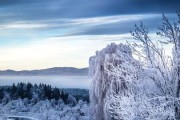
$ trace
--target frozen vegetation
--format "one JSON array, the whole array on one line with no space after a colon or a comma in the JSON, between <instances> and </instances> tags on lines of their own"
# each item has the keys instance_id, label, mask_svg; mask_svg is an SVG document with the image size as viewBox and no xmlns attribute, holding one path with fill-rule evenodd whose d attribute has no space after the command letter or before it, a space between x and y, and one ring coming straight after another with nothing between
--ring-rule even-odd
<instances>
[{"instance_id":1,"label":"frozen vegetation","mask_svg":"<svg viewBox=\"0 0 180 120\"><path fill-rule=\"evenodd\" d=\"M90 90L90 105L89 107L88 91L84 90L68 89L64 89L60 90L56 88L51 88L51 86L42 84L38 86L37 85L25 84L21 83L10 87L2 87L0 90L0 98L1 102L0 107L0 113L6 117L15 115L21 117L19 116L33 117L33 119L46 120L180 120L180 45L180 12L177 12L177 21L171 22L167 17L163 15L162 24L158 29L157 36L162 37L162 41L153 39L148 35L148 31L142 22L138 25L135 25L135 30L131 32L135 43L119 44L112 43L100 51L97 51L95 56L90 57L89 64L89 73L92 79ZM169 45L173 46L169 56L165 47Z\"/></svg>"},{"instance_id":2,"label":"frozen vegetation","mask_svg":"<svg viewBox=\"0 0 180 120\"><path fill-rule=\"evenodd\" d=\"M26 84L22 83L16 84L18 85L13 84L12 86L0 87L0 117L5 120L7 117L12 118L18 117L19 118L25 118L43 120L87 120L89 111L88 113L89 108L88 103L89 102L88 98L89 94L88 95L88 90L82 89L63 89L53 88L49 85L42 84L38 85L37 84L33 85L30 83Z\"/></svg>"},{"instance_id":3,"label":"frozen vegetation","mask_svg":"<svg viewBox=\"0 0 180 120\"><path fill-rule=\"evenodd\" d=\"M113 43L109 45L105 48L100 51L96 52L96 55L90 58L90 76L92 76L92 83L90 93L90 115L92 120L180 120L180 53L180 12L177 13L178 20L173 22L170 21L167 17L163 15L162 24L159 28L159 32L157 32L157 35L163 38L162 41L158 41L154 40L149 37L147 29L142 22L138 25L135 25L135 30L131 32L132 35L135 40L135 43L127 43L127 45L121 44L117 45ZM171 44L173 46L172 50L172 54L168 56L164 47Z\"/></svg>"}]
</instances>

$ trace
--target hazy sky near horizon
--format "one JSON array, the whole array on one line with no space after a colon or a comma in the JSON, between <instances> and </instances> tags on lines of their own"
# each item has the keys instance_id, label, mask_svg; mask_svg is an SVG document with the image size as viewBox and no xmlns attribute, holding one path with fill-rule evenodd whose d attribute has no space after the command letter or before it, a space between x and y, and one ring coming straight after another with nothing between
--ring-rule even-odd
<instances>
[{"instance_id":1,"label":"hazy sky near horizon","mask_svg":"<svg viewBox=\"0 0 180 120\"><path fill-rule=\"evenodd\" d=\"M94 55L96 51L101 49L111 42L122 43L128 40L132 40L129 31L133 29L134 24L142 20L152 33L152 36L157 27L161 22L161 14L166 13L170 18L174 19L174 12L180 7L180 0L1 0L0 3L0 54L0 70L10 69L19 70L26 70L68 66L81 68L88 66L88 60L90 56Z\"/></svg>"}]
</instances>

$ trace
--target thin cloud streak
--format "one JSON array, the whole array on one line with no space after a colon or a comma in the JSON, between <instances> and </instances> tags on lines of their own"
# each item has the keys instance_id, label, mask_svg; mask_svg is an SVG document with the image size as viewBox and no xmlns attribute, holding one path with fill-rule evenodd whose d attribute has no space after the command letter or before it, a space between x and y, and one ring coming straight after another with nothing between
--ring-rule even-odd
<instances>
[{"instance_id":1,"label":"thin cloud streak","mask_svg":"<svg viewBox=\"0 0 180 120\"><path fill-rule=\"evenodd\" d=\"M132 40L129 31L134 29L134 24L142 20L153 33L161 21L161 13L164 12L174 17L173 13L180 5L180 1L178 0L173 1L165 0L151 0L150 2L146 0L2 0L0 3L0 16L1 20L0 25L0 53L1 57L0 62L0 69L16 69L20 70L25 69L29 69L44 68L56 66L65 66L84 67L88 66L88 58L93 55L95 51L101 49L111 42L123 43L127 40Z\"/></svg>"},{"instance_id":2,"label":"thin cloud streak","mask_svg":"<svg viewBox=\"0 0 180 120\"><path fill-rule=\"evenodd\" d=\"M91 35L90 34L94 35L94 33L99 34L108 34L112 34L122 33L126 33L130 31L128 30L127 32L127 29L131 28L137 21L144 20L155 19L160 17L162 15L158 14L136 14L134 15L124 15L110 16L98 17L86 18L66 19L43 20L35 21L34 22L30 21L21 21L5 23L1 23L0 28L0 30L5 30L3 29L12 30L25 30L27 31L28 29L33 30L38 32L47 31L54 31L55 34L58 30L62 32L60 33L57 32L57 37L59 33L60 37L61 36L87 35ZM109 31L109 33L107 33L108 31ZM111 33L110 31L109 30L111 30Z\"/></svg>"}]
</instances>

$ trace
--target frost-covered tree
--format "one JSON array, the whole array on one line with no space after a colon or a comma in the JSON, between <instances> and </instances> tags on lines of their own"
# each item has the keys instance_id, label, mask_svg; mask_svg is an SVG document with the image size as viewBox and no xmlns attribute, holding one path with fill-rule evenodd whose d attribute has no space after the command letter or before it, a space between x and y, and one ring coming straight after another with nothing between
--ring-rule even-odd
<instances>
[{"instance_id":1,"label":"frost-covered tree","mask_svg":"<svg viewBox=\"0 0 180 120\"><path fill-rule=\"evenodd\" d=\"M122 96L125 96L129 98L133 88L131 83L136 81L138 78L138 71L137 73L139 67L138 63L134 58L133 60L132 53L130 47L121 44L117 45L113 43L109 45L104 49L96 53L96 56L91 57L90 60L90 75L93 76L92 86L90 92L90 98L91 106L90 106L93 119L98 120L120 119L121 114L120 116L118 109L120 109L120 101L112 101L115 100L117 95L118 97ZM117 109L114 109L116 105Z\"/></svg>"},{"instance_id":2,"label":"frost-covered tree","mask_svg":"<svg viewBox=\"0 0 180 120\"><path fill-rule=\"evenodd\" d=\"M176 84L175 89L176 87L175 96L177 97L178 101L176 101L175 106L176 119L180 119L180 99L179 101L180 93L180 11L177 11L177 20L173 22L170 22L170 21L167 17L163 15L163 23L159 28L160 32L157 33L158 35L166 37L168 39L164 42L168 43L172 43L174 45L173 54L173 63L174 73L176 81L175 82Z\"/></svg>"},{"instance_id":3,"label":"frost-covered tree","mask_svg":"<svg viewBox=\"0 0 180 120\"><path fill-rule=\"evenodd\" d=\"M88 90L82 90L85 92L80 92L78 97L79 99L77 100L75 95L67 91L73 91L74 93L77 91L83 91L80 89L62 89L54 88L44 84L39 85L31 85L30 83L26 84L25 83L21 83L16 85L10 86L1 86L0 89L0 95L3 94L0 97L0 120L1 118L4 120L9 118L13 116L20 119L21 118L31 118L35 118L45 120L89 120L89 104L83 100L78 100L84 97L83 93L87 94L88 96ZM32 94L32 98L28 96ZM18 89L22 90L22 92L21 93ZM40 99L39 96L44 96ZM41 92L39 91L44 90ZM14 95L12 94L15 93Z\"/></svg>"},{"instance_id":4,"label":"frost-covered tree","mask_svg":"<svg viewBox=\"0 0 180 120\"><path fill-rule=\"evenodd\" d=\"M92 119L99 120L165 120L180 120L180 101L179 97L180 93L180 52L180 15L178 11L178 20L174 22L170 22L170 20L163 14L162 24L159 28L159 32L157 34L164 39L161 41L151 39L148 34L148 30L141 21L139 26L135 24L135 30L131 33L136 42L130 45L119 45L113 44L109 45L104 49L96 53L96 56L90 57L90 74L92 77L92 84L90 92L91 109ZM173 51L172 55L168 56L164 47L168 44L172 44L173 46L172 52ZM136 56L137 61L132 57Z\"/></svg>"},{"instance_id":5,"label":"frost-covered tree","mask_svg":"<svg viewBox=\"0 0 180 120\"><path fill-rule=\"evenodd\" d=\"M164 98L166 102L170 102L175 105L170 107L172 107L171 110L174 107L175 118L180 120L180 98L179 100L180 92L180 13L178 10L177 15L177 21L172 22L164 15L163 14L162 21L162 25L158 27L159 31L157 34L158 35L164 39L161 41L154 40L149 37L147 28L144 26L142 22L139 26L135 25L135 31L131 32L131 33L135 40L136 40L142 43L140 44L134 44L135 47L132 47L136 54L137 55L141 58L141 62L145 62L146 69L148 70L147 75L153 80L160 92L161 93L159 97ZM170 57L166 55L165 51L166 51L163 46L168 45L166 44L171 44L173 45L172 56ZM153 74L149 74L150 69ZM140 49L142 50L137 50ZM174 100L171 99L173 98Z\"/></svg>"}]
</instances>

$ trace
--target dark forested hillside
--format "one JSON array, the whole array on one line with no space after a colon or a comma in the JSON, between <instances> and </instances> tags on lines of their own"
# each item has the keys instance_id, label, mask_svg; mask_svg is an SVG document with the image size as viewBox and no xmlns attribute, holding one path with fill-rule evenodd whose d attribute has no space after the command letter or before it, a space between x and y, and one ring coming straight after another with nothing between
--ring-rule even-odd
<instances>
[{"instance_id":1,"label":"dark forested hillside","mask_svg":"<svg viewBox=\"0 0 180 120\"><path fill-rule=\"evenodd\" d=\"M54 88L50 86L52 85L41 84L37 85L37 84L32 85L31 83L26 83L28 84L23 83L20 83L16 84L18 85L14 84L11 86L1 86L0 89L0 102L5 104L12 100L21 99L28 99L28 101L35 104L36 103L39 101L46 100L46 99L49 100L53 99L57 101L58 100L64 100L62 101L66 104L73 103L73 104L77 103L77 101L81 100L89 102L89 97L88 90L80 89L72 89L74 90L68 89L64 89Z\"/></svg>"},{"instance_id":2,"label":"dark forested hillside","mask_svg":"<svg viewBox=\"0 0 180 120\"><path fill-rule=\"evenodd\" d=\"M36 118L40 120L57 120L55 119L62 120L68 120L72 118L74 118L77 120L88 120L89 118L89 91L84 89L64 89L54 88L49 85L43 84L38 84L40 85L34 84L34 85L30 83L24 84L26 83L17 83L19 84L14 84L11 86L1 86L0 89L0 120L11 119L11 118L16 119L14 118L21 119L36 119Z\"/></svg>"}]
</instances>

